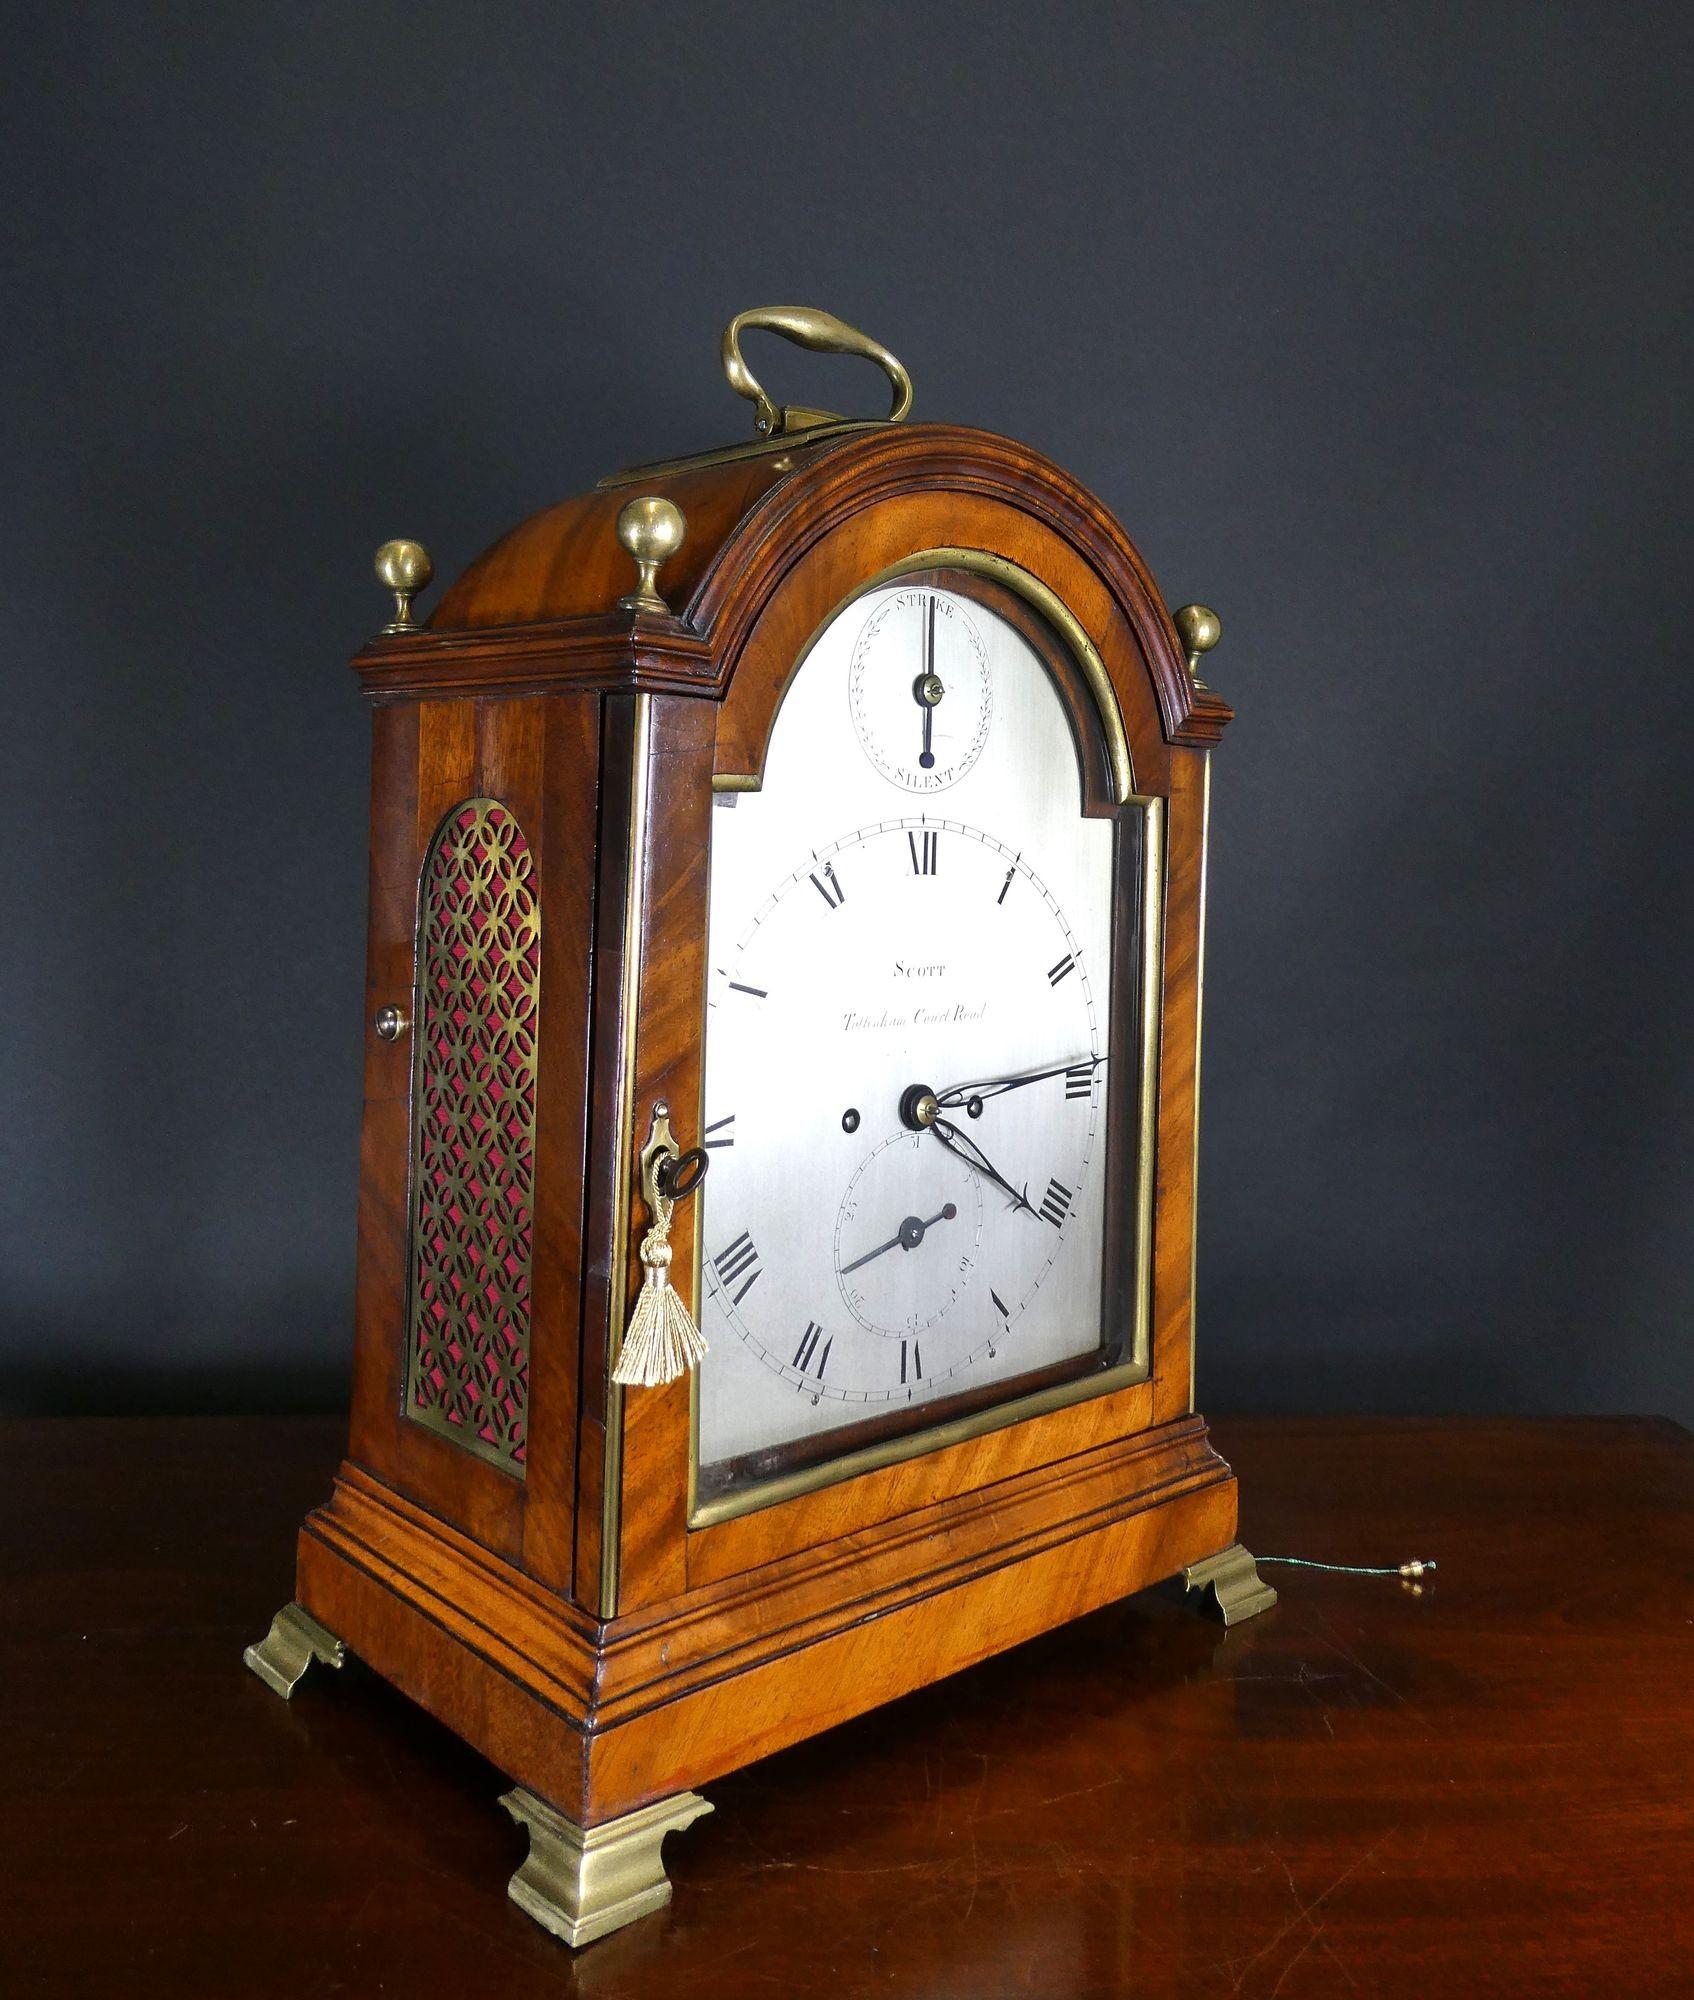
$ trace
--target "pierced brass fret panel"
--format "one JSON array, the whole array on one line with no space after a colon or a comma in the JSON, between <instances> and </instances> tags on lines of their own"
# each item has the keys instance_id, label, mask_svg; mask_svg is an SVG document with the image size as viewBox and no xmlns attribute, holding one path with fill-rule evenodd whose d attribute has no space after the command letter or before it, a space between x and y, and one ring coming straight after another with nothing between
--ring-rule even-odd
<instances>
[{"instance_id":1,"label":"pierced brass fret panel","mask_svg":"<svg viewBox=\"0 0 1694 2000\"><path fill-rule=\"evenodd\" d=\"M412 1120L408 1413L455 1443L521 1476L526 1452L534 1201L539 920L532 853L513 815L495 799L475 798L453 807L435 834L425 859L418 900L416 1028Z\"/></svg>"}]
</instances>

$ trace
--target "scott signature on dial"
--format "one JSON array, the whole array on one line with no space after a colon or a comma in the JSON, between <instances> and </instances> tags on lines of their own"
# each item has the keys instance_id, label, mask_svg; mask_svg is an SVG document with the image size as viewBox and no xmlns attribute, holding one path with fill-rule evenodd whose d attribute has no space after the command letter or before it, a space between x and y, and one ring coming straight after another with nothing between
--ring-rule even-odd
<instances>
[{"instance_id":1,"label":"scott signature on dial","mask_svg":"<svg viewBox=\"0 0 1694 2000\"><path fill-rule=\"evenodd\" d=\"M918 1007L905 1011L885 1009L875 1014L862 1014L849 1010L841 1016L843 1033L957 1025L982 1021L986 1017L989 1003L985 1000L974 1008L962 1002L949 1007L934 1008Z\"/></svg>"}]
</instances>

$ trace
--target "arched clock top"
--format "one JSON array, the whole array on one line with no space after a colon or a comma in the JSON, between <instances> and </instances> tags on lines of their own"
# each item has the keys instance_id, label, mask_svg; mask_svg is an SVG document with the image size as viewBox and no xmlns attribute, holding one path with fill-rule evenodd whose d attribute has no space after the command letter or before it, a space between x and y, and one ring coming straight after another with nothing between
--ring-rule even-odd
<instances>
[{"instance_id":1,"label":"arched clock top","mask_svg":"<svg viewBox=\"0 0 1694 2000\"><path fill-rule=\"evenodd\" d=\"M944 425L869 425L806 442L804 434L723 459L628 474L535 516L498 541L446 591L421 630L377 638L358 661L376 695L556 680L727 696L742 677L769 678L767 654L781 632L783 676L834 608L919 551L962 547L1019 572L1066 611L1087 638L1115 692L1142 789L1162 789L1170 744L1210 747L1231 715L1227 705L1193 675L1169 611L1133 545L1105 507L1072 477L1038 454L994 434ZM672 503L686 530L663 564L659 592L666 609L630 607L637 571L617 531L620 513L637 497ZM770 686L768 712L742 737L725 740L719 770L754 764L780 688Z\"/></svg>"},{"instance_id":2,"label":"arched clock top","mask_svg":"<svg viewBox=\"0 0 1694 2000\"><path fill-rule=\"evenodd\" d=\"M764 496L725 539L685 609L688 624L711 637L714 653L732 678L741 672L743 652L772 599L811 600L807 577L842 601L919 550L967 548L1032 580L1035 597L1060 604L1104 661L1128 729L1150 766L1153 739L1209 747L1230 717L1226 703L1195 683L1169 611L1129 538L1101 503L1052 461L997 435L943 425L887 427L841 439Z\"/></svg>"}]
</instances>

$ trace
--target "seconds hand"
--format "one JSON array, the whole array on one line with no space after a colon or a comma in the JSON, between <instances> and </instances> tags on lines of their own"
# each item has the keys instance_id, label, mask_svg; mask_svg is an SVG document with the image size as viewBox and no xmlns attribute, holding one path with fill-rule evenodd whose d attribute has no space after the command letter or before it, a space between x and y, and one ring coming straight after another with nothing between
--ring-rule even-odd
<instances>
[{"instance_id":1,"label":"seconds hand","mask_svg":"<svg viewBox=\"0 0 1694 2000\"><path fill-rule=\"evenodd\" d=\"M949 1201L937 1215L925 1220L911 1215L904 1220L895 1236L847 1265L840 1267L840 1276L847 1275L897 1247L909 1250L921 1244L927 1231L940 1222L955 1219L957 1212L956 1206Z\"/></svg>"}]
</instances>

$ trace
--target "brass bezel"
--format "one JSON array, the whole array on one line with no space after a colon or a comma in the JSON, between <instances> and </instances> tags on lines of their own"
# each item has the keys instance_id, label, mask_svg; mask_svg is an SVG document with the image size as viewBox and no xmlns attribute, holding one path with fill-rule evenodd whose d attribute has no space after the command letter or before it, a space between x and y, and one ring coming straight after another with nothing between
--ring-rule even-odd
<instances>
[{"instance_id":1,"label":"brass bezel","mask_svg":"<svg viewBox=\"0 0 1694 2000\"><path fill-rule=\"evenodd\" d=\"M1201 1090L1208 887L1210 855L1211 752L1206 751L1201 758L1201 857L1196 946L1194 1031L1192 1170L1191 1175L1190 1261L1188 1299L1189 1323L1189 1408L1192 1413L1198 1409L1196 1378L1197 1358L1197 1301Z\"/></svg>"},{"instance_id":2,"label":"brass bezel","mask_svg":"<svg viewBox=\"0 0 1694 2000\"><path fill-rule=\"evenodd\" d=\"M1033 604L1052 623L1079 663L1101 717L1117 803L1142 810L1139 1064L1134 1184L1136 1263L1132 1360L935 1425L846 1452L839 1457L772 1477L703 1501L699 1497L699 1372L691 1372L687 1527L701 1529L1148 1380L1151 1372L1152 1246L1166 883L1166 801L1135 793L1129 744L1114 690L1100 656L1077 619L1042 581L1005 559L985 552L948 547L917 552L884 569L834 605L798 654L788 680L798 673L824 630L855 600L905 574L935 568L965 569L997 580ZM713 778L713 792L758 791L761 774L718 774ZM703 1241L696 1230L691 1281L696 1310L703 1293ZM694 1126L704 1121L704 1063ZM706 1026L702 1003L702 1048Z\"/></svg>"}]
</instances>

